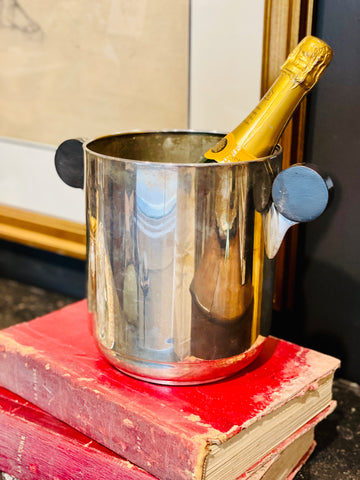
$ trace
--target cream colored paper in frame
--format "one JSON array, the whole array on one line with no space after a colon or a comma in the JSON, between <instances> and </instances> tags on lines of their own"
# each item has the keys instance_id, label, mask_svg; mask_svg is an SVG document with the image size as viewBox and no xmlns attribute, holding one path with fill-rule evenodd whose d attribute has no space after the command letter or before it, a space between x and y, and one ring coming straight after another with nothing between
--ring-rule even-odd
<instances>
[{"instance_id":1,"label":"cream colored paper in frame","mask_svg":"<svg viewBox=\"0 0 360 480\"><path fill-rule=\"evenodd\" d=\"M0 136L27 140L55 145L65 139L80 136L92 137L112 132L133 129L183 128L187 126L188 87L188 28L189 6L188 0L55 0L0 0Z\"/></svg>"}]
</instances>

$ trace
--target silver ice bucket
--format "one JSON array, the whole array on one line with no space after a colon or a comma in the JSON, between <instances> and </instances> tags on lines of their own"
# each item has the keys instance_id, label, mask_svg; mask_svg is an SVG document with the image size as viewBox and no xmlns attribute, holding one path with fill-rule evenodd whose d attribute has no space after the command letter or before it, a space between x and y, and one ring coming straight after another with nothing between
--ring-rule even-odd
<instances>
[{"instance_id":1,"label":"silver ice bucket","mask_svg":"<svg viewBox=\"0 0 360 480\"><path fill-rule=\"evenodd\" d=\"M231 375L251 362L261 350L264 339L269 332L272 308L274 256L288 227L302 220L283 216L289 201L282 197L274 204L274 181L281 170L282 154L279 146L272 156L253 161L229 164L201 163L204 152L217 143L222 134L188 131L120 133L99 138L80 144L85 154L84 183L86 189L88 278L87 285L88 308L94 337L101 352L118 369L137 378L163 384L193 384L209 382ZM62 170L68 172L70 167L62 164L63 145L58 148L57 170L63 179ZM78 168L83 171L81 160Z\"/></svg>"}]
</instances>

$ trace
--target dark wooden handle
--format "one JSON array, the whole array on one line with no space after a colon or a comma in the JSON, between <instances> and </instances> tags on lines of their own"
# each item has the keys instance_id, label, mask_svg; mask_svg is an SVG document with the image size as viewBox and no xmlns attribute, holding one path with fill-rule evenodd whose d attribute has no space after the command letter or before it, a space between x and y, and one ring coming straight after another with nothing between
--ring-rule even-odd
<instances>
[{"instance_id":1,"label":"dark wooden handle","mask_svg":"<svg viewBox=\"0 0 360 480\"><path fill-rule=\"evenodd\" d=\"M84 188L84 168L83 145L83 141L78 139L69 139L60 144L55 153L55 168L60 178L68 185L75 188Z\"/></svg>"}]
</instances>

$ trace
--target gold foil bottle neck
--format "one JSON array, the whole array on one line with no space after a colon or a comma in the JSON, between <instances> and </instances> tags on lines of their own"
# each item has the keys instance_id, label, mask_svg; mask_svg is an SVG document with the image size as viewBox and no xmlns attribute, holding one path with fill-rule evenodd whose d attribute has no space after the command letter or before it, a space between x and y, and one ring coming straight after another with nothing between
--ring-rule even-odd
<instances>
[{"instance_id":1,"label":"gold foil bottle neck","mask_svg":"<svg viewBox=\"0 0 360 480\"><path fill-rule=\"evenodd\" d=\"M322 40L312 36L308 36L304 38L290 54L281 68L281 71L292 77L295 85L301 84L306 90L311 89L319 79L325 69L332 59L333 53L331 48Z\"/></svg>"},{"instance_id":2,"label":"gold foil bottle neck","mask_svg":"<svg viewBox=\"0 0 360 480\"><path fill-rule=\"evenodd\" d=\"M307 93L317 82L331 60L332 56L332 49L322 40L312 36L306 36L290 54L281 69L281 73L253 111L231 132L213 147L204 154L205 158L214 160L221 163L247 161L267 156L272 152L285 127L299 104Z\"/></svg>"}]
</instances>

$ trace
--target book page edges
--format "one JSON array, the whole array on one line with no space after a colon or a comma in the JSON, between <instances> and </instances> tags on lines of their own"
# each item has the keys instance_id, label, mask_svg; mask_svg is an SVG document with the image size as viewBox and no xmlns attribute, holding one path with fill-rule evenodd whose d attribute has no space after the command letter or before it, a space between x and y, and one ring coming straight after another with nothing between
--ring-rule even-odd
<instances>
[{"instance_id":1,"label":"book page edges","mask_svg":"<svg viewBox=\"0 0 360 480\"><path fill-rule=\"evenodd\" d=\"M282 442L285 438L294 433L332 403L332 387L334 371L326 376L311 384L313 388L307 388L304 394L294 396L279 409L273 410L253 421L236 435L224 442L210 445L210 452L205 461L203 479L211 480L220 478L218 472L225 467L230 473L235 461L240 471L244 472L265 455ZM237 478L235 476L226 476L228 480ZM318 382L318 389L314 386ZM258 450L255 455L255 446Z\"/></svg>"},{"instance_id":2,"label":"book page edges","mask_svg":"<svg viewBox=\"0 0 360 480\"><path fill-rule=\"evenodd\" d=\"M294 444L298 439L302 437L310 431L314 431L316 426L322 421L329 415L333 412L336 407L337 403L336 401L332 400L329 405L321 412L302 427L298 429L295 433L291 435L276 447L267 455L261 459L254 465L251 467L243 474L238 477L237 480L248 480L249 476L253 480L250 475L257 473L259 470L265 472L267 468L264 471L264 463L268 466L275 462L279 456L285 450L290 446Z\"/></svg>"}]
</instances>

